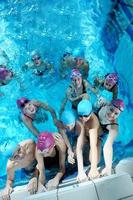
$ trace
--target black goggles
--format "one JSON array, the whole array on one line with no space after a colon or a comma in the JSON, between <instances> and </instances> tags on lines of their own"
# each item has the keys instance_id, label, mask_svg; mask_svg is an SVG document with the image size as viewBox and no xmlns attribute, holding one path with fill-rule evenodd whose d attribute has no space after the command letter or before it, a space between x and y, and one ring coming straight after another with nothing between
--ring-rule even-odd
<instances>
[{"instance_id":1,"label":"black goggles","mask_svg":"<svg viewBox=\"0 0 133 200\"><path fill-rule=\"evenodd\" d=\"M77 115L81 118L85 117L86 118L90 116L92 114L90 113L87 115Z\"/></svg>"}]
</instances>

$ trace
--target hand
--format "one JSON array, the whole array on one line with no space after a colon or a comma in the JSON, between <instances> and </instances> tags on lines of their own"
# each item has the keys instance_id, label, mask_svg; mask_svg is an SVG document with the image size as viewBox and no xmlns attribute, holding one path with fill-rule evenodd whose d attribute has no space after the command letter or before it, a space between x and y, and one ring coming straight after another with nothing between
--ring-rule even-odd
<instances>
[{"instance_id":1,"label":"hand","mask_svg":"<svg viewBox=\"0 0 133 200\"><path fill-rule=\"evenodd\" d=\"M89 174L88 172L88 176L90 179L94 179L99 177L100 175L98 170L97 169L93 170L95 169L90 169Z\"/></svg>"},{"instance_id":2,"label":"hand","mask_svg":"<svg viewBox=\"0 0 133 200\"><path fill-rule=\"evenodd\" d=\"M106 167L102 170L101 174L102 176L111 175L111 170L108 170Z\"/></svg>"},{"instance_id":3,"label":"hand","mask_svg":"<svg viewBox=\"0 0 133 200\"><path fill-rule=\"evenodd\" d=\"M101 105L99 106L104 105L106 104L106 99L102 97L99 97L98 100L98 105Z\"/></svg>"},{"instance_id":4,"label":"hand","mask_svg":"<svg viewBox=\"0 0 133 200\"><path fill-rule=\"evenodd\" d=\"M38 189L38 181L36 177L32 178L29 182L27 186L28 191L31 195L36 193Z\"/></svg>"},{"instance_id":5,"label":"hand","mask_svg":"<svg viewBox=\"0 0 133 200\"><path fill-rule=\"evenodd\" d=\"M9 186L8 186L3 190L2 195L2 200L10 200L10 195L13 191L13 188Z\"/></svg>"},{"instance_id":6,"label":"hand","mask_svg":"<svg viewBox=\"0 0 133 200\"><path fill-rule=\"evenodd\" d=\"M73 164L75 163L74 154L72 151L69 151L68 154L68 163Z\"/></svg>"},{"instance_id":7,"label":"hand","mask_svg":"<svg viewBox=\"0 0 133 200\"><path fill-rule=\"evenodd\" d=\"M64 140L61 135L62 134L55 134L54 137L57 145L58 144L59 144L59 146L62 141L64 144Z\"/></svg>"},{"instance_id":8,"label":"hand","mask_svg":"<svg viewBox=\"0 0 133 200\"><path fill-rule=\"evenodd\" d=\"M79 183L88 181L88 178L84 171L83 171L79 173L78 172L77 180Z\"/></svg>"},{"instance_id":9,"label":"hand","mask_svg":"<svg viewBox=\"0 0 133 200\"><path fill-rule=\"evenodd\" d=\"M52 178L54 179L49 180L47 184L46 183L46 187L48 191L56 189L59 184L59 180L56 178Z\"/></svg>"}]
</instances>

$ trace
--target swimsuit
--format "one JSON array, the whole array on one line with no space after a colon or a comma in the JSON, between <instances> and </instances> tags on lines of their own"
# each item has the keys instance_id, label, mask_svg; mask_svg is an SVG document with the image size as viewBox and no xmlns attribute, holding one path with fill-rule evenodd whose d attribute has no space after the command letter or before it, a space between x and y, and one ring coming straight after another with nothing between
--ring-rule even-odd
<instances>
[{"instance_id":1,"label":"swimsuit","mask_svg":"<svg viewBox=\"0 0 133 200\"><path fill-rule=\"evenodd\" d=\"M34 173L36 168L37 162L36 160L33 160L31 164L30 162L30 165L27 167L21 169L25 172L25 174L31 177L33 177Z\"/></svg>"},{"instance_id":2,"label":"swimsuit","mask_svg":"<svg viewBox=\"0 0 133 200\"><path fill-rule=\"evenodd\" d=\"M82 90L80 94L79 93L79 97L81 94L87 94L86 88L84 80L82 80ZM77 107L80 100L75 100L78 101L77 105L76 105L72 103L72 109L78 110L77 109ZM74 89L72 96L73 97L77 97L76 91ZM72 89L72 85L68 86Z\"/></svg>"},{"instance_id":3,"label":"swimsuit","mask_svg":"<svg viewBox=\"0 0 133 200\"><path fill-rule=\"evenodd\" d=\"M75 126L73 131L71 131L67 130L66 133L68 137L70 143L72 147L73 148L76 144L77 139L78 137L78 133L76 131L76 126Z\"/></svg>"},{"instance_id":4,"label":"swimsuit","mask_svg":"<svg viewBox=\"0 0 133 200\"><path fill-rule=\"evenodd\" d=\"M98 138L102 138L104 135L108 134L109 130L107 128L108 125L117 125L118 127L118 123L114 122L113 122L102 124L100 121L99 113L103 106L102 106L98 109L97 113L95 113L98 118L103 131L103 134Z\"/></svg>"}]
</instances>

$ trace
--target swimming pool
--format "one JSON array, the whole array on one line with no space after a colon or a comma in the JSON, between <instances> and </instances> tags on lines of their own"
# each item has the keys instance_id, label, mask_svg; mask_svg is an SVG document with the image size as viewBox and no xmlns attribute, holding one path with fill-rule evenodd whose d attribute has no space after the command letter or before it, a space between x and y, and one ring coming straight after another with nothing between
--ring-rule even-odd
<instances>
[{"instance_id":1,"label":"swimming pool","mask_svg":"<svg viewBox=\"0 0 133 200\"><path fill-rule=\"evenodd\" d=\"M18 118L19 112L16 105L16 100L22 96L26 96L32 99L38 99L48 103L58 111L59 111L60 103L64 96L62 92L66 89L69 83L68 81L60 81L58 75L59 60L63 52L69 51L82 50L90 64L90 82L98 74L102 75L113 70L117 71L120 75L120 97L124 99L127 108L120 118L120 132L115 145L115 160L120 159L129 155L133 156L132 143L132 135L131 131L133 127L132 125L133 103L133 93L132 89L133 79L129 79L129 78L133 72L131 65L133 60L132 53L133 46L132 39L130 36L128 26L119 23L119 27L122 27L122 34L116 39L113 34L111 35L107 35L105 30L110 21L116 26L114 18L109 17L108 12L113 8L113 1L107 1L103 4L101 0L67 0L69 1L59 0L43 1L39 0L27 1L12 0L0 1L0 18L1 22L0 29L1 34L0 38L1 48L5 50L10 60L10 66L13 70L17 71L23 79L26 86L26 90L20 90L15 80L5 87L0 88L3 93L4 91L5 96L1 97L0 112L0 156L1 160L0 165L0 174L1 180L0 187L4 186L3 177L5 174L7 158L6 149L8 145L14 140L18 142L27 138L33 138L32 134L25 128ZM35 49L38 49L49 61L53 63L56 70L56 74L52 81L48 76L44 81L45 87L38 89L39 80L35 80L35 77L30 78L30 74L22 74L20 68L29 58L30 52ZM42 130L47 130L47 124L50 131L56 131L51 119L50 122L39 127ZM126 21L130 21L123 10L120 14ZM126 73L125 70L125 66L122 57L126 63ZM117 43L117 48L112 48L116 45L113 43ZM126 56L124 48L126 48L127 55ZM114 32L117 34L117 27ZM130 13L132 10L130 6L130 8Z\"/></svg>"}]
</instances>

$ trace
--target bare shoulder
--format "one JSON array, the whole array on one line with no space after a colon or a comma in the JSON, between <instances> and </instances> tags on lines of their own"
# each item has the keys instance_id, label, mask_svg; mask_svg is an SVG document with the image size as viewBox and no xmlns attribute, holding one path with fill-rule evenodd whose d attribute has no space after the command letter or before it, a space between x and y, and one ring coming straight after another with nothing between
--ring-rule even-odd
<instances>
[{"instance_id":1,"label":"bare shoulder","mask_svg":"<svg viewBox=\"0 0 133 200\"><path fill-rule=\"evenodd\" d=\"M92 117L91 115L92 119L92 124L95 128L99 128L100 124L98 118L95 113L92 113Z\"/></svg>"},{"instance_id":2,"label":"bare shoulder","mask_svg":"<svg viewBox=\"0 0 133 200\"><path fill-rule=\"evenodd\" d=\"M82 123L80 122L82 121L77 120L76 123L76 129L80 130L81 129L84 127Z\"/></svg>"}]
</instances>

